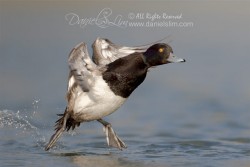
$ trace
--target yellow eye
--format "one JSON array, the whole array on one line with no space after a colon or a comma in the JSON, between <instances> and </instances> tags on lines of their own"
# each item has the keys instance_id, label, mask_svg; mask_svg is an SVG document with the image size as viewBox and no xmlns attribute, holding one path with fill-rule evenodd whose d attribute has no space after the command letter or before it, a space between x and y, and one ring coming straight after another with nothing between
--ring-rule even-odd
<instances>
[{"instance_id":1,"label":"yellow eye","mask_svg":"<svg viewBox=\"0 0 250 167\"><path fill-rule=\"evenodd\" d=\"M159 48L158 52L159 51L161 54L164 50L164 48Z\"/></svg>"}]
</instances>

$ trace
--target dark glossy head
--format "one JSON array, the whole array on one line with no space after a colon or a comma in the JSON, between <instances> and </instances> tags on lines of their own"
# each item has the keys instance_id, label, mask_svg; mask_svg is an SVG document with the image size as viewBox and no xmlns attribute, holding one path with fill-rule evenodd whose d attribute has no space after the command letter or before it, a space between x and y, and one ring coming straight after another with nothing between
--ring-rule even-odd
<instances>
[{"instance_id":1,"label":"dark glossy head","mask_svg":"<svg viewBox=\"0 0 250 167\"><path fill-rule=\"evenodd\" d=\"M146 63L150 66L155 66L170 63L181 62L185 62L185 59L179 58L174 55L173 52L172 48L168 44L162 43L157 43L148 48L147 51L143 53L145 59L145 63Z\"/></svg>"}]
</instances>

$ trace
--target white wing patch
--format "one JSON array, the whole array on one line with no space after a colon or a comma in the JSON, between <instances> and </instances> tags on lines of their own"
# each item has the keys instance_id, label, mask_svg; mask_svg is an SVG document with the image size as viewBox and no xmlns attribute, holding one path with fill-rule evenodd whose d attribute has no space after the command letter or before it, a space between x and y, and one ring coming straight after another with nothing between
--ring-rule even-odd
<instances>
[{"instance_id":1,"label":"white wing patch","mask_svg":"<svg viewBox=\"0 0 250 167\"><path fill-rule=\"evenodd\" d=\"M74 84L75 83L75 79L73 75L69 77L68 83L68 87L67 91L71 91L70 90Z\"/></svg>"}]
</instances>

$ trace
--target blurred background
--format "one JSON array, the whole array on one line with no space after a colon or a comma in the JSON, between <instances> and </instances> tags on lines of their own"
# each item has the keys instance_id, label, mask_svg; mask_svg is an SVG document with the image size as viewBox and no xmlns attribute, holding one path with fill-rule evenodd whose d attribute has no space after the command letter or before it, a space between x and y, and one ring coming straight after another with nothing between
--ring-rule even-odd
<instances>
[{"instance_id":1,"label":"blurred background","mask_svg":"<svg viewBox=\"0 0 250 167\"><path fill-rule=\"evenodd\" d=\"M87 43L90 55L92 52L91 45L97 37L107 38L117 44L127 46L135 46L150 43L169 36L164 42L169 42L177 56L186 59L187 63L166 65L151 69L145 81L132 95L122 108L108 118L120 132L120 134L136 134L140 131L139 137L144 136L149 137L158 134L171 134L177 138L186 138L203 140L212 139L226 139L250 144L250 110L250 79L249 75L250 51L250 20L250 1L113 1L52 1L36 1L0 1L0 111L19 111L28 117L36 111L34 124L41 127L45 127L46 131L45 137L47 141L52 132L54 122L57 118L55 114L63 112L66 105L65 95L67 86L68 68L67 62L68 54L75 45L83 41ZM179 26L161 26L155 22L170 22L177 22ZM180 17L175 19L163 18L163 15ZM154 27L145 25L149 22L156 24ZM98 18L101 22L87 22ZM154 21L150 18L159 15ZM83 128L84 133L89 128ZM91 124L91 128L96 126Z\"/></svg>"}]
</instances>

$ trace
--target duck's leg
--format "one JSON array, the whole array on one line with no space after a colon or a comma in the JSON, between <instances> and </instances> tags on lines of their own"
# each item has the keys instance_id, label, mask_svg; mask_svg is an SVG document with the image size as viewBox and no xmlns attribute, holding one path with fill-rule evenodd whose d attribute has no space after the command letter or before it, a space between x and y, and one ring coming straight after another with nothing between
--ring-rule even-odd
<instances>
[{"instance_id":1,"label":"duck's leg","mask_svg":"<svg viewBox=\"0 0 250 167\"><path fill-rule=\"evenodd\" d=\"M102 125L103 123L104 129L104 134L105 132L107 142L109 146L117 148L121 150L124 148L127 148L124 142L117 136L115 132L112 128L111 124L107 122L102 119L98 119L97 121L101 123Z\"/></svg>"},{"instance_id":2,"label":"duck's leg","mask_svg":"<svg viewBox=\"0 0 250 167\"><path fill-rule=\"evenodd\" d=\"M60 137L62 134L64 130L65 132L66 127L66 124L69 117L69 114L66 112L62 118L58 120L58 127L56 129L56 133L52 135L48 144L46 145L45 150L48 151L55 143ZM62 123L60 123L60 120L62 120Z\"/></svg>"}]
</instances>

